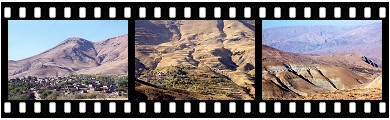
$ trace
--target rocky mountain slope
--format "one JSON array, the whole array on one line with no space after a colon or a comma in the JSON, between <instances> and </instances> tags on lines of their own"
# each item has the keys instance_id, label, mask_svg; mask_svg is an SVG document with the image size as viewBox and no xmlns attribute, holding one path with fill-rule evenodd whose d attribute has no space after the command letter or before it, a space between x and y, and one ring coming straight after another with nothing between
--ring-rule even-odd
<instances>
[{"instance_id":1,"label":"rocky mountain slope","mask_svg":"<svg viewBox=\"0 0 390 120\"><path fill-rule=\"evenodd\" d=\"M334 55L316 56L304 55L281 51L264 45L262 47L262 99L322 99L322 97L312 97L317 95L317 93L328 93L345 90L365 88L369 84L376 84L371 86L379 86L375 83L370 83L375 79L382 79L377 77L381 75L381 68L371 65L365 61L364 56L356 54L342 54Z\"/></svg>"},{"instance_id":2,"label":"rocky mountain slope","mask_svg":"<svg viewBox=\"0 0 390 120\"><path fill-rule=\"evenodd\" d=\"M370 59L377 64L381 66L382 58L382 22L372 23L372 24L352 26L345 27L325 26L293 26L277 27L265 29L262 30L262 44L270 46L276 48L283 51L291 52L295 53L312 54L322 55L327 54L350 53L358 53L365 56Z\"/></svg>"},{"instance_id":3,"label":"rocky mountain slope","mask_svg":"<svg viewBox=\"0 0 390 120\"><path fill-rule=\"evenodd\" d=\"M222 20L141 20L137 20L135 24L136 28L135 41L136 48L135 55L135 65L136 77L140 77L140 80L145 80L149 78L142 77L143 72L152 70L163 71L172 66L184 66L193 67L200 70L206 70L213 71L215 75L219 74L225 77L244 89L248 89L246 93L241 93L251 96L246 99L254 99L254 79L247 73L250 71L255 69L255 38L254 21Z\"/></svg>"},{"instance_id":4,"label":"rocky mountain slope","mask_svg":"<svg viewBox=\"0 0 390 120\"><path fill-rule=\"evenodd\" d=\"M28 76L48 77L59 76L66 76L72 74L127 74L128 64L128 35L123 35L121 36L115 37L104 40L100 42L92 42L85 39L76 37L67 39L62 42L56 46L37 55L24 59L16 61L8 61L8 72L10 78Z\"/></svg>"}]
</instances>

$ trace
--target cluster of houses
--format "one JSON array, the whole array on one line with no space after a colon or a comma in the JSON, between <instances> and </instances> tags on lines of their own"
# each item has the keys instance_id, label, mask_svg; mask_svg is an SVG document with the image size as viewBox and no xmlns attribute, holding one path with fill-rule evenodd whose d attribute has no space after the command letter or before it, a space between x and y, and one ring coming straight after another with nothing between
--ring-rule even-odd
<instances>
[{"instance_id":1,"label":"cluster of houses","mask_svg":"<svg viewBox=\"0 0 390 120\"><path fill-rule=\"evenodd\" d=\"M22 82L26 82L31 83L35 86L29 89L30 93L32 93L39 94L34 96L38 96L47 90L53 91L57 91L64 95L72 94L74 95L78 94L99 93L104 93L108 96L121 96L125 95L125 91L120 91L116 88L120 87L114 82L110 82L98 80L97 79L92 77L87 79L88 83L82 82L84 80L79 80L78 81L76 77L62 77L40 78L33 77L29 78L25 77L27 78L21 77L23 78L14 79L10 79L9 82L11 83ZM125 89L123 90L125 90L129 89L127 85L123 86L120 86Z\"/></svg>"},{"instance_id":2,"label":"cluster of houses","mask_svg":"<svg viewBox=\"0 0 390 120\"><path fill-rule=\"evenodd\" d=\"M219 78L221 77L217 75L204 72L200 72L196 74L196 76L206 78ZM154 72L150 75L148 76L151 77L164 77L167 75L163 72L159 71L155 72Z\"/></svg>"}]
</instances>

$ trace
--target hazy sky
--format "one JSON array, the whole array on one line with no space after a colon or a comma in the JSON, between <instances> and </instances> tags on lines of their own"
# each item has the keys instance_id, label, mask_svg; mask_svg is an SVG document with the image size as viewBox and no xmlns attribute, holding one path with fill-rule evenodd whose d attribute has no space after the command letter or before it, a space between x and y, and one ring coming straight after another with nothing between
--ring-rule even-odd
<instances>
[{"instance_id":1,"label":"hazy sky","mask_svg":"<svg viewBox=\"0 0 390 120\"><path fill-rule=\"evenodd\" d=\"M274 27L287 26L299 26L318 25L323 25L340 26L346 26L359 25L368 24L376 22L381 22L381 20L263 20L262 23L262 29L270 28Z\"/></svg>"},{"instance_id":2,"label":"hazy sky","mask_svg":"<svg viewBox=\"0 0 390 120\"><path fill-rule=\"evenodd\" d=\"M128 20L9 20L8 27L8 40L9 60L18 60L33 56L53 47L63 41L67 38L72 37L78 37L86 39L94 42L121 35L128 34Z\"/></svg>"}]
</instances>

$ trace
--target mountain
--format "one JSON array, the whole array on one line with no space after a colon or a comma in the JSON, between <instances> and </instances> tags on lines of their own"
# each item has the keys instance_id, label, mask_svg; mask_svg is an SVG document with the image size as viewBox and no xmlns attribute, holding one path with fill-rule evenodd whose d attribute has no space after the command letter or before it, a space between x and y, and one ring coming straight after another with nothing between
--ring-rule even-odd
<instances>
[{"instance_id":1,"label":"mountain","mask_svg":"<svg viewBox=\"0 0 390 120\"><path fill-rule=\"evenodd\" d=\"M352 53L357 53L365 56L370 59L377 64L381 66L382 60L382 23L380 22L365 25L349 26L345 27L327 26L318 25L314 26L291 26L268 28L262 30L262 44L270 46L278 49L284 51L303 54L312 54L323 55L327 54Z\"/></svg>"},{"instance_id":2,"label":"mountain","mask_svg":"<svg viewBox=\"0 0 390 120\"><path fill-rule=\"evenodd\" d=\"M218 78L223 78L228 80L226 85L215 86L219 89L226 89L237 88L237 90L229 95L221 95L221 98L236 99L254 99L254 79L248 72L255 69L255 32L254 21L222 20L137 20L135 23L135 71L136 76L139 80L152 82L149 81L162 78L158 76L147 76L145 73L157 71L161 72L165 72L175 68L175 66L183 66L191 68L188 72L195 74L199 74L203 76L219 76ZM196 92L202 91L197 87L198 91L189 91ZM162 80L153 82L161 83ZM204 77L205 80L210 78Z\"/></svg>"},{"instance_id":3,"label":"mountain","mask_svg":"<svg viewBox=\"0 0 390 120\"><path fill-rule=\"evenodd\" d=\"M322 99L322 97L318 97L317 93L329 94L333 92L354 89L362 89L380 76L381 76L381 68L378 68L366 62L360 54L340 54L332 55L316 56L292 53L282 51L262 44L262 99L297 99L297 97L300 99ZM373 86L378 86L377 84Z\"/></svg>"},{"instance_id":4,"label":"mountain","mask_svg":"<svg viewBox=\"0 0 390 120\"><path fill-rule=\"evenodd\" d=\"M119 36L107 39L107 40L102 41L94 43L94 46L96 50L98 63L101 64L98 66L89 68L78 71L79 74L94 74L98 73L105 74L126 74L128 71L128 36L126 35L122 35L124 36Z\"/></svg>"},{"instance_id":5,"label":"mountain","mask_svg":"<svg viewBox=\"0 0 390 120\"><path fill-rule=\"evenodd\" d=\"M382 89L382 76L378 76L378 77L373 80L375 81L373 81L365 87L368 88L377 88Z\"/></svg>"},{"instance_id":6,"label":"mountain","mask_svg":"<svg viewBox=\"0 0 390 120\"><path fill-rule=\"evenodd\" d=\"M127 63L128 57L127 53L128 49L128 35L123 35L121 36L115 37L99 42L95 43L82 38L75 37L66 39L62 42L56 46L37 55L24 59L16 61L8 60L8 70L10 78L28 76L48 77L55 76L66 76L72 74L127 74Z\"/></svg>"}]
</instances>

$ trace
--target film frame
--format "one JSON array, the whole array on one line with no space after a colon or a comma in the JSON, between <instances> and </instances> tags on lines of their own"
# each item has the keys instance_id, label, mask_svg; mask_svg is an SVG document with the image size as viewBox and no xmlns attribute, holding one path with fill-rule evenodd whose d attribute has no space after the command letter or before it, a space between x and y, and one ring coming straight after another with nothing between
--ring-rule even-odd
<instances>
[{"instance_id":1,"label":"film frame","mask_svg":"<svg viewBox=\"0 0 390 120\"><path fill-rule=\"evenodd\" d=\"M8 31L8 20L128 20L129 24L128 28L130 33L134 33L134 26L135 20L256 20L256 29L261 29L261 20L382 20L382 40L389 40L389 27L388 14L388 3L300 3L263 3L265 2L248 3L136 3L25 3L2 2L2 21L1 26L2 34L2 48L7 50L2 50L2 57L7 59L8 53ZM129 94L129 100L118 101L102 100L77 100L33 101L11 100L7 100L7 86L6 81L2 81L2 117L9 118L15 118L68 117L80 118L85 117L101 117L105 118L118 117L245 117L255 118L272 117L371 117L389 117L389 107L388 103L389 99L388 74L388 41L384 41L381 48L386 48L383 52L383 72L383 76L385 80L382 85L383 89L382 94L382 100L308 100L261 100L261 87L256 83L256 93L258 94L254 100L205 100L199 101L185 100L163 101L140 101L132 100L132 95ZM79 7L86 7L86 14L85 18L79 18ZM335 18L335 7L341 8L340 17ZM216 18L214 12L215 7L220 7L220 16ZM40 17L36 18L34 12L36 7L40 8ZM116 7L114 19L110 14L110 7ZM95 17L95 10L96 6L100 8L100 17ZM175 17L171 17L170 12L171 7L176 8ZM290 7L294 7L296 12L294 17L290 16ZM355 17L351 17L349 11L351 7L355 8ZM53 6L55 9L55 17L52 18L49 11ZM200 17L200 13L199 8L205 7L204 17ZM154 11L156 7L160 7L160 15L156 16ZM134 84L130 84L128 93L134 92ZM80 113L79 106L84 106L86 113ZM370 8L370 16L366 15L365 11L366 7ZM310 8L310 18L305 13L306 8ZM261 40L261 32L256 34L256 40ZM190 16L186 15L185 11L189 6L190 10ZM350 112L350 106L355 106L355 113ZM64 11L70 7L70 15ZM3 79L6 71L3 67L2 77ZM3 66L7 63L6 59L2 59ZM5 14L6 8L10 10L10 14ZM40 112L35 111L35 107L40 107ZM258 53L260 47L256 47L256 53ZM54 113L49 109L56 108ZM171 110L172 106L175 106L175 111ZM256 46L259 46L260 42L256 42ZM129 49L135 49L132 45ZM267 10L264 12L259 8ZM130 7L130 16L128 16L129 10ZM261 57L257 54L256 58ZM130 63L129 68L133 67ZM247 8L250 8L248 13Z\"/></svg>"}]
</instances>

